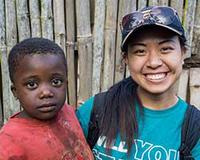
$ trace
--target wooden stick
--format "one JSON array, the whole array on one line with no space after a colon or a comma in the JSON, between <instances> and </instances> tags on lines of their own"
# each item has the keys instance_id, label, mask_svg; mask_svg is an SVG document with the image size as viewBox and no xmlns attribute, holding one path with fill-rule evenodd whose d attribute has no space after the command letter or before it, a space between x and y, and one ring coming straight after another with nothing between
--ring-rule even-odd
<instances>
[{"instance_id":1,"label":"wooden stick","mask_svg":"<svg viewBox=\"0 0 200 160\"><path fill-rule=\"evenodd\" d=\"M105 40L104 45L105 43L104 58L103 68L102 81L102 87L101 85L102 91L103 91L107 89L113 85L114 81L114 70L115 56L116 36L117 16L118 0L108 0L110 1L106 1L106 10L105 29Z\"/></svg>"},{"instance_id":2,"label":"wooden stick","mask_svg":"<svg viewBox=\"0 0 200 160\"><path fill-rule=\"evenodd\" d=\"M8 53L13 46L17 43L17 32L16 17L15 2L11 0L7 0L9 1L5 1L6 20L6 40L7 48L3 48L1 51L2 55L2 75L3 91L4 95L3 96L3 106L7 106L5 107L4 108L4 123L6 122L11 115L21 110L19 105L12 94L10 89L11 83L9 79L9 74L8 70L7 57Z\"/></svg>"},{"instance_id":3,"label":"wooden stick","mask_svg":"<svg viewBox=\"0 0 200 160\"><path fill-rule=\"evenodd\" d=\"M101 78L100 78L102 70L102 64L104 48L104 31L105 13L105 0L96 0L95 7L95 11L94 28L93 37L94 41L93 48L93 66L92 83L92 93L93 95L99 92L100 92L100 82Z\"/></svg>"},{"instance_id":4,"label":"wooden stick","mask_svg":"<svg viewBox=\"0 0 200 160\"><path fill-rule=\"evenodd\" d=\"M89 0L76 0L76 10L77 30L77 41L78 45L79 61L79 71L80 75L79 80L79 87L78 100L84 100L90 97L92 94L91 85L92 87L92 39L90 23L90 9Z\"/></svg>"},{"instance_id":5,"label":"wooden stick","mask_svg":"<svg viewBox=\"0 0 200 160\"><path fill-rule=\"evenodd\" d=\"M65 2L66 20L66 32L67 36L66 45L66 55L67 59L68 75L68 88L69 104L77 106L76 105L76 104L77 98L76 100L77 89L76 82L77 80L75 68L76 63L75 62L75 51L74 53L75 47L75 1L73 0L68 0L66 1Z\"/></svg>"},{"instance_id":6,"label":"wooden stick","mask_svg":"<svg viewBox=\"0 0 200 160\"><path fill-rule=\"evenodd\" d=\"M40 17L39 2L38 0L29 0L29 8L30 12L31 26L31 33L32 37L41 37L41 30Z\"/></svg>"},{"instance_id":7,"label":"wooden stick","mask_svg":"<svg viewBox=\"0 0 200 160\"><path fill-rule=\"evenodd\" d=\"M27 0L16 0L17 21L18 33L19 41L23 41L22 40L30 37L30 28L28 11L28 7Z\"/></svg>"},{"instance_id":8,"label":"wooden stick","mask_svg":"<svg viewBox=\"0 0 200 160\"><path fill-rule=\"evenodd\" d=\"M0 47L1 45L0 54L0 73L1 71L0 76L1 74L0 81L0 128L3 124L3 98L2 100L3 95L1 95L2 91L3 93L4 91L2 84L2 79L4 75L2 75L2 73L4 69L4 67L5 67L7 66L3 66L2 57L3 59L2 54L2 50L6 48L5 44L6 42L5 29L6 31L5 24L5 15L4 8L5 10L4 0L0 0L0 5L1 3L0 8Z\"/></svg>"},{"instance_id":9,"label":"wooden stick","mask_svg":"<svg viewBox=\"0 0 200 160\"><path fill-rule=\"evenodd\" d=\"M200 103L199 99L200 95L200 69L198 68L191 68L190 71L190 80L189 84L190 92L190 103L200 108Z\"/></svg>"},{"instance_id":10,"label":"wooden stick","mask_svg":"<svg viewBox=\"0 0 200 160\"><path fill-rule=\"evenodd\" d=\"M41 0L41 16L42 32L42 37L52 40L53 40L53 22L52 7L52 1L50 0Z\"/></svg>"},{"instance_id":11,"label":"wooden stick","mask_svg":"<svg viewBox=\"0 0 200 160\"><path fill-rule=\"evenodd\" d=\"M122 59L122 55L123 53L121 51L121 40L122 42L121 35L122 37L121 33L120 24L122 20L122 17L131 12L136 11L136 0L129 0L123 1L125 0L120 0L119 3L118 19L117 30L117 34L116 41L117 39L116 51L115 68L115 79L114 81L115 83L123 79L124 78L125 70L125 64Z\"/></svg>"}]
</instances>

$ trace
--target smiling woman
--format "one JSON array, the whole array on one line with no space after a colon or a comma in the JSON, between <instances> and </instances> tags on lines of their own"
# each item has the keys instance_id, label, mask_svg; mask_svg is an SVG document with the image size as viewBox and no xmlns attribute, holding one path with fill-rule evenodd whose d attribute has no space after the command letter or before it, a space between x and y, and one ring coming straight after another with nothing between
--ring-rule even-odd
<instances>
[{"instance_id":1,"label":"smiling woman","mask_svg":"<svg viewBox=\"0 0 200 160\"><path fill-rule=\"evenodd\" d=\"M175 94L174 83L179 79L182 69L183 57L186 51L186 42L185 33L177 13L172 7L150 6L126 15L122 18L122 39L121 48L125 62L130 72L130 77L127 78L114 85L104 93L98 94L87 101L80 107L76 113L86 136L88 136L88 141L95 154L96 158L131 159L172 159L176 160L185 158L183 156L200 160L200 144L199 137L200 133L196 133L198 138L188 152L181 152L181 131L186 114L189 108L187 103ZM197 119L195 122L200 127L200 121ZM195 111L200 118L200 112L196 109ZM89 112L92 116L85 117Z\"/></svg>"}]
</instances>

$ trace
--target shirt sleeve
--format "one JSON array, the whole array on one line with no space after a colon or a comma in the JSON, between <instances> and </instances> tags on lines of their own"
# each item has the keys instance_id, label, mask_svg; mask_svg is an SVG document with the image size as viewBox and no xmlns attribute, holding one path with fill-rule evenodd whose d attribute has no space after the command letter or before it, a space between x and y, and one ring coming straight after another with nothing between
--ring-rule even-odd
<instances>
[{"instance_id":1,"label":"shirt sleeve","mask_svg":"<svg viewBox=\"0 0 200 160\"><path fill-rule=\"evenodd\" d=\"M76 115L83 130L85 138L86 136L87 138L88 130L88 126L90 118L91 113L93 106L94 97L92 97L90 98L84 102L84 104L79 107L76 112Z\"/></svg>"},{"instance_id":2,"label":"shirt sleeve","mask_svg":"<svg viewBox=\"0 0 200 160\"><path fill-rule=\"evenodd\" d=\"M192 151L192 155L195 159L196 160L200 160L200 140L199 140L195 147L194 147Z\"/></svg>"}]
</instances>

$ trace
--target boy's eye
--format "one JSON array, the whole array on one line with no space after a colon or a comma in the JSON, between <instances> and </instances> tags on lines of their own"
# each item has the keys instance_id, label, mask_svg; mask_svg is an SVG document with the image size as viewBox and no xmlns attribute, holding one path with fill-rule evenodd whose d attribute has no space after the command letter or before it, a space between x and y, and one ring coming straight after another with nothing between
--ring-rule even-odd
<instances>
[{"instance_id":1,"label":"boy's eye","mask_svg":"<svg viewBox=\"0 0 200 160\"><path fill-rule=\"evenodd\" d=\"M60 79L56 78L58 79L53 79L51 82L53 86L58 87L62 85L63 84L63 80L61 79Z\"/></svg>"},{"instance_id":2,"label":"boy's eye","mask_svg":"<svg viewBox=\"0 0 200 160\"><path fill-rule=\"evenodd\" d=\"M33 81L30 81L26 83L27 88L30 89L35 89L39 86L38 85L37 83Z\"/></svg>"}]
</instances>

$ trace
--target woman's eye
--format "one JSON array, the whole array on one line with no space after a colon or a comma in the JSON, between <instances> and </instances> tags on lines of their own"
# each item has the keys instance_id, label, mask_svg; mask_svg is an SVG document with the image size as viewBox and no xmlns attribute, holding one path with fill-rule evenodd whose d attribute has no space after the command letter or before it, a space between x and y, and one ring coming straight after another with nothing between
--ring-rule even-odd
<instances>
[{"instance_id":1,"label":"woman's eye","mask_svg":"<svg viewBox=\"0 0 200 160\"><path fill-rule=\"evenodd\" d=\"M139 49L140 50L135 50L134 53L136 55L141 56L145 55L145 50Z\"/></svg>"},{"instance_id":2,"label":"woman's eye","mask_svg":"<svg viewBox=\"0 0 200 160\"><path fill-rule=\"evenodd\" d=\"M171 47L163 47L162 49L161 47L161 52L168 52L173 50L173 48Z\"/></svg>"},{"instance_id":3,"label":"woman's eye","mask_svg":"<svg viewBox=\"0 0 200 160\"><path fill-rule=\"evenodd\" d=\"M27 88L30 89L35 89L39 86L38 85L37 83L33 81L30 81L26 83Z\"/></svg>"},{"instance_id":4,"label":"woman's eye","mask_svg":"<svg viewBox=\"0 0 200 160\"><path fill-rule=\"evenodd\" d=\"M53 84L51 85L58 87L62 85L63 84L63 80L59 79L53 79L51 83Z\"/></svg>"}]
</instances>

